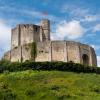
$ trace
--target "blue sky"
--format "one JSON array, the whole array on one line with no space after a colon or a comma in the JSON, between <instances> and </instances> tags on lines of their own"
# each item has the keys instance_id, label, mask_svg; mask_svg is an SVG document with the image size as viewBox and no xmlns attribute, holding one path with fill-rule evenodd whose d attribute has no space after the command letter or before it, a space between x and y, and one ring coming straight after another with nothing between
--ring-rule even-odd
<instances>
[{"instance_id":1,"label":"blue sky","mask_svg":"<svg viewBox=\"0 0 100 100\"><path fill-rule=\"evenodd\" d=\"M4 52L10 49L10 45L11 29L12 28L16 26L16 24L23 23L30 23L39 24L39 23L41 19L46 18L50 19L51 23L51 39L58 40L58 39L63 40L72 40L88 44L94 47L95 48L98 60L98 64L100 65L100 23L100 0L0 0L0 41L0 56L2 56ZM45 12L49 13L47 14L49 15L44 15Z\"/></svg>"}]
</instances>

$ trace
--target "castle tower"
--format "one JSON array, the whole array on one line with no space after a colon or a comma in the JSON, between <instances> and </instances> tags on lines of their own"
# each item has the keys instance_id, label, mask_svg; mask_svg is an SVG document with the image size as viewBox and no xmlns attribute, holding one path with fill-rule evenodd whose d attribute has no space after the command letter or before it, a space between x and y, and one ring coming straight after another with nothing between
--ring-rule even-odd
<instances>
[{"instance_id":1,"label":"castle tower","mask_svg":"<svg viewBox=\"0 0 100 100\"><path fill-rule=\"evenodd\" d=\"M50 39L50 21L46 19L42 19L41 22L41 29L42 33L41 31L42 35L40 37L42 36L42 41L49 41Z\"/></svg>"}]
</instances>

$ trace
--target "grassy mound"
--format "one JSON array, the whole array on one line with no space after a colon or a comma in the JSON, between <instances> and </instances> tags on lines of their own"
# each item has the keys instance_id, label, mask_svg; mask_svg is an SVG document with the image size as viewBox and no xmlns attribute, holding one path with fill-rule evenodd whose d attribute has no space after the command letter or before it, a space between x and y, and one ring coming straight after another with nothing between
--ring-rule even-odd
<instances>
[{"instance_id":1,"label":"grassy mound","mask_svg":"<svg viewBox=\"0 0 100 100\"><path fill-rule=\"evenodd\" d=\"M7 71L1 74L0 75L0 100L100 100L100 75L92 74L85 74L81 73L79 74L71 72L52 71L37 71L27 70L29 71L15 72L7 72Z\"/></svg>"}]
</instances>

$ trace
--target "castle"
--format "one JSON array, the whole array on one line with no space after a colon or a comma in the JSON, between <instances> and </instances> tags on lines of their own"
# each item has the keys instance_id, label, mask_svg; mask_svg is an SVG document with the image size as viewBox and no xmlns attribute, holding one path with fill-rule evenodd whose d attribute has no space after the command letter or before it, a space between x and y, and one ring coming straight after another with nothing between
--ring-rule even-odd
<instances>
[{"instance_id":1,"label":"castle","mask_svg":"<svg viewBox=\"0 0 100 100\"><path fill-rule=\"evenodd\" d=\"M97 66L97 61L95 52L93 48L85 44L77 43L79 42L69 41L51 41L50 38L50 21L46 19L42 19L40 25L28 24L20 24L15 27L17 28L12 29L11 38L11 50L5 53L3 59L13 62L23 62L29 60L37 62L52 61L59 61L68 62L72 61L72 62L84 64L84 65Z\"/></svg>"}]
</instances>

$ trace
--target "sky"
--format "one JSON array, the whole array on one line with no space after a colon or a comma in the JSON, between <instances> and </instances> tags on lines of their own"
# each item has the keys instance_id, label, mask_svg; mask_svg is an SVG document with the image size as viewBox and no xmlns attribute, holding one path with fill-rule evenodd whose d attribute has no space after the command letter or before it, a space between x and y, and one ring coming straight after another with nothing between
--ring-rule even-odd
<instances>
[{"instance_id":1,"label":"sky","mask_svg":"<svg viewBox=\"0 0 100 100\"><path fill-rule=\"evenodd\" d=\"M44 18L49 19L51 22L51 39L54 40L70 40L79 42L87 44L91 46L95 49L97 57L98 62L98 66L100 66L100 0L0 0L0 57L2 57L5 51L10 50L11 28L13 28L18 24L22 23L25 24L29 23L30 24L39 24L40 20Z\"/></svg>"}]
</instances>

